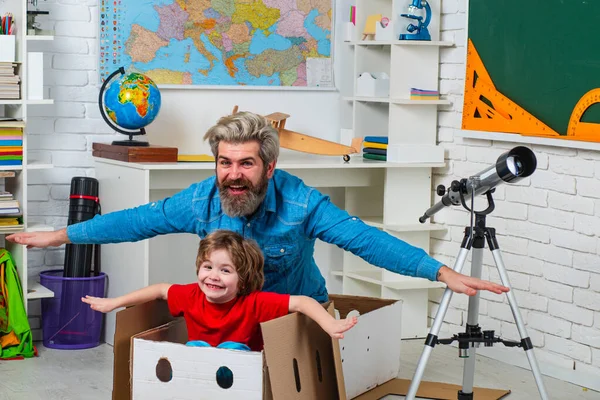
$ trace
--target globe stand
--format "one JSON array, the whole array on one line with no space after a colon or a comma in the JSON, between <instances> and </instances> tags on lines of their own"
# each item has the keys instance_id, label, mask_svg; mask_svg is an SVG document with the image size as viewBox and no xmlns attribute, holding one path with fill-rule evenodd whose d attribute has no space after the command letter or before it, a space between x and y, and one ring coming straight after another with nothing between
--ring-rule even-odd
<instances>
[{"instance_id":1,"label":"globe stand","mask_svg":"<svg viewBox=\"0 0 600 400\"><path fill-rule=\"evenodd\" d=\"M111 144L113 145L128 146L149 146L148 142L133 140L133 135L129 134L129 140L115 141L114 140ZM145 135L145 128L141 128L140 131L143 132L139 134L144 135Z\"/></svg>"},{"instance_id":2,"label":"globe stand","mask_svg":"<svg viewBox=\"0 0 600 400\"><path fill-rule=\"evenodd\" d=\"M141 128L138 130L127 130L120 127L113 123L106 114L103 104L103 99L105 90L109 82L118 74L125 75L125 71L124 67L120 67L108 76L101 86L99 96L98 102L101 115L105 122L113 129L118 132L129 136L129 140L117 141L113 141L111 145L144 147L149 146L148 142L133 140L133 136L142 135L146 134L145 128Z\"/></svg>"}]
</instances>

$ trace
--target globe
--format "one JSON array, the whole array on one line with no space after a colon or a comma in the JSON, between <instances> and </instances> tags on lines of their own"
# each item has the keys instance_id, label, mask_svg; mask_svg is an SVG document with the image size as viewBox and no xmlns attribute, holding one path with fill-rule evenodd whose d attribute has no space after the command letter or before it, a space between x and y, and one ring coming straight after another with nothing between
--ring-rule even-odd
<instances>
[{"instance_id":1,"label":"globe","mask_svg":"<svg viewBox=\"0 0 600 400\"><path fill-rule=\"evenodd\" d=\"M123 129L135 130L139 130L152 123L158 114L161 104L161 96L158 87L148 76L134 72L123 76L121 78L110 83L104 94L104 108L110 120Z\"/></svg>"}]
</instances>

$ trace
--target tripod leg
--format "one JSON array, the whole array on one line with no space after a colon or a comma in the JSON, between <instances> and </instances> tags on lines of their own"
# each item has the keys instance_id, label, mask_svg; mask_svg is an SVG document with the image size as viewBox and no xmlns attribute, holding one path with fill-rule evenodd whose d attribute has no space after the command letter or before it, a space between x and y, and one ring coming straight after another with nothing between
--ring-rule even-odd
<instances>
[{"instance_id":1,"label":"tripod leg","mask_svg":"<svg viewBox=\"0 0 600 400\"><path fill-rule=\"evenodd\" d=\"M462 389L459 393L459 400L473 399L474 376L475 372L476 346L475 348L471 342L468 355L464 360ZM471 266L471 276L477 278L481 278L482 265L483 259L483 250L484 240L479 240L475 239L473 246ZM469 327L473 327L478 326L479 306L480 295L478 291L477 294L469 297L467 323L467 333L469 333Z\"/></svg>"},{"instance_id":2,"label":"tripod leg","mask_svg":"<svg viewBox=\"0 0 600 400\"><path fill-rule=\"evenodd\" d=\"M441 328L442 323L446 313L453 293L451 289L446 288L443 295L429 334L426 339L425 344L407 394L405 398L408 400L414 400L424 373L428 360L433 349L437 342L437 336ZM465 245L459 252L453 270L460 273L463 267L469 251L469 248Z\"/></svg>"},{"instance_id":3,"label":"tripod leg","mask_svg":"<svg viewBox=\"0 0 600 400\"><path fill-rule=\"evenodd\" d=\"M533 352L533 346L527 332L513 292L512 290L506 293L508 301L520 335L522 344L526 354L539 391L541 399L547 400L548 398L537 361L537 360ZM503 262L501 254L496 242L495 248L491 251L498 270L501 281L503 285L510 288L509 279Z\"/></svg>"}]
</instances>

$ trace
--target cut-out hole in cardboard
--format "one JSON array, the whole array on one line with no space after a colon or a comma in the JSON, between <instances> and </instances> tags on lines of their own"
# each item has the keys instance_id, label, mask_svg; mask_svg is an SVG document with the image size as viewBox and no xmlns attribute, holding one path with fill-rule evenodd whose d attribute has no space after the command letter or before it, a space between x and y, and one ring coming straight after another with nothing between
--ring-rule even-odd
<instances>
[{"instance_id":1,"label":"cut-out hole in cardboard","mask_svg":"<svg viewBox=\"0 0 600 400\"><path fill-rule=\"evenodd\" d=\"M172 377L172 367L168 359L163 357L158 360L156 367L156 375L158 379L162 382L167 382L171 381Z\"/></svg>"},{"instance_id":2,"label":"cut-out hole in cardboard","mask_svg":"<svg viewBox=\"0 0 600 400\"><path fill-rule=\"evenodd\" d=\"M296 358L293 359L294 378L295 376L296 389L298 393L301 391L300 375L299 374L298 363Z\"/></svg>"},{"instance_id":3,"label":"cut-out hole in cardboard","mask_svg":"<svg viewBox=\"0 0 600 400\"><path fill-rule=\"evenodd\" d=\"M217 370L216 375L216 379L217 383L220 387L224 389L228 389L232 387L233 383L233 374L231 370L227 367L226 366L222 366Z\"/></svg>"},{"instance_id":4,"label":"cut-out hole in cardboard","mask_svg":"<svg viewBox=\"0 0 600 400\"><path fill-rule=\"evenodd\" d=\"M320 355L318 350L316 350L316 361L317 371L319 382L321 382L323 381L322 368L321 362Z\"/></svg>"}]
</instances>

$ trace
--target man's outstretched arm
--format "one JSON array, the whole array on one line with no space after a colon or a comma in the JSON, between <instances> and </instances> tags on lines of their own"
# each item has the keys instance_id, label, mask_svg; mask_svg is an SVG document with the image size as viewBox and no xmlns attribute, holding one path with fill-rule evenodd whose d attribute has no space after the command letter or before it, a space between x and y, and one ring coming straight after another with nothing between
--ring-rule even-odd
<instances>
[{"instance_id":1,"label":"man's outstretched arm","mask_svg":"<svg viewBox=\"0 0 600 400\"><path fill-rule=\"evenodd\" d=\"M134 242L163 234L179 232L194 232L195 221L192 210L195 188L195 184L169 198L128 209L96 216L90 220L70 225L66 228L51 232L30 232L18 233L7 236L7 240L32 247L43 247L60 246L67 243L82 244L99 244L129 242Z\"/></svg>"},{"instance_id":2,"label":"man's outstretched arm","mask_svg":"<svg viewBox=\"0 0 600 400\"><path fill-rule=\"evenodd\" d=\"M367 225L356 217L352 217L345 211L332 204L326 196L314 191L311 195L312 211L307 221L306 232L309 237L316 237L328 243L334 244L362 258L369 263L403 275L420 277L435 281L444 282L453 292L474 295L479 290L487 290L498 294L509 291L507 287L491 282L485 281L458 273L431 257L422 249L413 246L389 234L378 229Z\"/></svg>"},{"instance_id":3,"label":"man's outstretched arm","mask_svg":"<svg viewBox=\"0 0 600 400\"><path fill-rule=\"evenodd\" d=\"M56 231L48 232L25 232L17 233L6 236L6 240L15 243L25 245L29 248L36 247L40 248L51 247L57 247L70 242L65 228Z\"/></svg>"}]
</instances>

